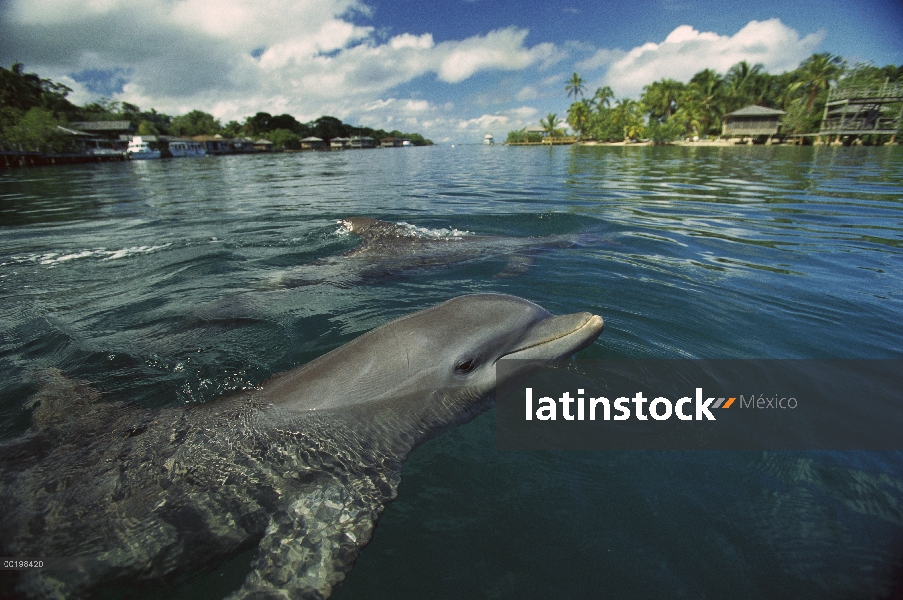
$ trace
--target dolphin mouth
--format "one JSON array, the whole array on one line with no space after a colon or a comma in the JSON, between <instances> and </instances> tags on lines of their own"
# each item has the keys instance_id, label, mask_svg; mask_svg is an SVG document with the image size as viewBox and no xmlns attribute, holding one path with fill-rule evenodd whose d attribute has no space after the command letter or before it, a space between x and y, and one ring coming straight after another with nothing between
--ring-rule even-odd
<instances>
[{"instance_id":1,"label":"dolphin mouth","mask_svg":"<svg viewBox=\"0 0 903 600\"><path fill-rule=\"evenodd\" d=\"M601 316L585 312L573 314L549 317L534 325L516 348L501 357L507 359L526 359L553 360L566 357L592 344L601 334L604 327L604 321Z\"/></svg>"}]
</instances>

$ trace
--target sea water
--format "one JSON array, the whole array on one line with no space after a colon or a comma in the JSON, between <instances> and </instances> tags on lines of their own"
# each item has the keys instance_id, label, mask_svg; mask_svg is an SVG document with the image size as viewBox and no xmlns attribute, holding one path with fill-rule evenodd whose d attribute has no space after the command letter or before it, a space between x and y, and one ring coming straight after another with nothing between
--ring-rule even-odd
<instances>
[{"instance_id":1,"label":"sea water","mask_svg":"<svg viewBox=\"0 0 903 600\"><path fill-rule=\"evenodd\" d=\"M265 154L0 171L0 439L10 439L28 428L29 374L50 367L91 383L108 398L157 407L204 403L312 359L388 320L464 293L501 292L525 297L558 314L590 310L605 317L605 333L580 358L903 358L903 147L510 147L474 145L317 153ZM493 411L418 448L407 463L397 500L387 507L374 536L334 598L871 598L903 592L903 452L502 452L495 449ZM360 241L336 224L347 216L367 216L407 224L426 235L544 236L585 234L598 243L543 252L518 277L501 277L507 261L493 255L443 267L431 266L355 282L325 280L293 289L278 286L278 273L351 251ZM150 597L219 598L241 584L252 558L250 551L211 571L197 571L165 587L109 592Z\"/></svg>"}]
</instances>

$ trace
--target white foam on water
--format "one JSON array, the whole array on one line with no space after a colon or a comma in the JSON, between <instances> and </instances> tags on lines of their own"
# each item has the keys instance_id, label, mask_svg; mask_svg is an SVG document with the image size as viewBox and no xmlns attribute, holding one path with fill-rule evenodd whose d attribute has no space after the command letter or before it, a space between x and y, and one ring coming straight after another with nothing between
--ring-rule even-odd
<instances>
[{"instance_id":1,"label":"white foam on water","mask_svg":"<svg viewBox=\"0 0 903 600\"><path fill-rule=\"evenodd\" d=\"M462 238L473 234L471 232L454 228L440 228L434 229L422 227L399 221L398 225L404 227L410 231L412 236L425 239L445 239L443 240Z\"/></svg>"},{"instance_id":2,"label":"white foam on water","mask_svg":"<svg viewBox=\"0 0 903 600\"><path fill-rule=\"evenodd\" d=\"M435 239L448 240L462 238L473 234L471 232L454 228L442 228L434 229L418 226L404 222L398 222L397 225L405 229L407 231L398 237L408 237L424 239ZM337 229L334 234L340 236L345 236L351 234L351 228L350 224L343 220L339 220Z\"/></svg>"},{"instance_id":3,"label":"white foam on water","mask_svg":"<svg viewBox=\"0 0 903 600\"><path fill-rule=\"evenodd\" d=\"M107 257L103 259L105 261L118 259L139 254L148 254L172 245L168 243L157 246L137 246L112 252L111 251Z\"/></svg>"},{"instance_id":4,"label":"white foam on water","mask_svg":"<svg viewBox=\"0 0 903 600\"><path fill-rule=\"evenodd\" d=\"M118 250L108 250L104 248L76 251L67 253L49 252L39 254L35 253L10 257L10 261L2 264L11 264L34 263L49 266L53 266L75 260L94 257L103 261L114 260L136 255L148 254L168 247L172 244L167 244L152 246L135 246Z\"/></svg>"}]
</instances>

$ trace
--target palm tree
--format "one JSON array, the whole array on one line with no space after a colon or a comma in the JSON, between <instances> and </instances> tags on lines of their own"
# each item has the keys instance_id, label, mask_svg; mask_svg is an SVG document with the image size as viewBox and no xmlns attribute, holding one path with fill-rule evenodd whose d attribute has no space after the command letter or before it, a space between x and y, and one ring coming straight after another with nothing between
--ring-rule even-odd
<instances>
[{"instance_id":1,"label":"palm tree","mask_svg":"<svg viewBox=\"0 0 903 600\"><path fill-rule=\"evenodd\" d=\"M623 133L623 139L627 140L639 137L644 133L644 124L642 114L642 108L640 103L634 100L626 99L619 100L614 108L612 117Z\"/></svg>"},{"instance_id":2,"label":"palm tree","mask_svg":"<svg viewBox=\"0 0 903 600\"><path fill-rule=\"evenodd\" d=\"M743 105L750 103L755 102L761 94L757 89L761 72L765 65L758 63L752 66L745 60L732 66L727 73L725 79L729 89L728 93L732 102L732 108L739 108Z\"/></svg>"},{"instance_id":3,"label":"palm tree","mask_svg":"<svg viewBox=\"0 0 903 600\"><path fill-rule=\"evenodd\" d=\"M591 112L589 103L585 98L582 101L573 103L568 110L567 122L578 134L582 139L588 125Z\"/></svg>"},{"instance_id":4,"label":"palm tree","mask_svg":"<svg viewBox=\"0 0 903 600\"><path fill-rule=\"evenodd\" d=\"M557 133L557 127L561 122L558 118L556 113L548 113L546 119L540 119L540 124L544 129L548 133L552 136L555 136Z\"/></svg>"},{"instance_id":5,"label":"palm tree","mask_svg":"<svg viewBox=\"0 0 903 600\"><path fill-rule=\"evenodd\" d=\"M578 95L582 95L585 87L585 82L575 71L565 87L568 96L574 95L574 100L577 100Z\"/></svg>"},{"instance_id":6,"label":"palm tree","mask_svg":"<svg viewBox=\"0 0 903 600\"><path fill-rule=\"evenodd\" d=\"M828 89L836 82L843 73L846 65L842 58L828 53L814 54L803 62L797 70L801 79L790 86L790 92L802 88L809 93L806 110L810 111L819 93Z\"/></svg>"},{"instance_id":7,"label":"palm tree","mask_svg":"<svg viewBox=\"0 0 903 600\"><path fill-rule=\"evenodd\" d=\"M720 128L721 117L725 112L725 89L723 78L711 69L706 69L694 75L680 99L681 107L688 107L688 113L694 115L694 120L698 122L700 135L706 135Z\"/></svg>"},{"instance_id":8,"label":"palm tree","mask_svg":"<svg viewBox=\"0 0 903 600\"><path fill-rule=\"evenodd\" d=\"M668 120L677 108L679 99L685 87L682 83L672 79L664 79L646 86L642 97L642 101L653 118Z\"/></svg>"},{"instance_id":9,"label":"palm tree","mask_svg":"<svg viewBox=\"0 0 903 600\"><path fill-rule=\"evenodd\" d=\"M591 106L597 109L609 106L612 99L614 99L614 93L611 87L605 86L597 89L591 101Z\"/></svg>"}]
</instances>

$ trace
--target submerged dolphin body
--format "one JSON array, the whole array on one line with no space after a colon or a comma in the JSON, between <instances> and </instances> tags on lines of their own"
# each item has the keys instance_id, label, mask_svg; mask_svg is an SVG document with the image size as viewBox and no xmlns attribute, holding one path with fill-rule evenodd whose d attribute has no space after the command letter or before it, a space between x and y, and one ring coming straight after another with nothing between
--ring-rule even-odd
<instances>
[{"instance_id":1,"label":"submerged dolphin body","mask_svg":"<svg viewBox=\"0 0 903 600\"><path fill-rule=\"evenodd\" d=\"M32 427L22 436L0 445L0 555L8 557L75 557L80 570L26 571L0 586L0 596L55 598L82 597L121 582L167 582L184 573L214 566L239 553L257 547L252 570L233 598L324 598L342 578L370 538L384 504L395 497L403 462L416 445L486 410L495 387L495 362L502 358L558 359L590 345L602 332L602 318L588 313L554 316L536 304L508 295L462 296L390 322L301 367L276 376L258 388L194 407L150 410L99 400L99 394L88 385L51 375L33 399Z\"/></svg>"},{"instance_id":2,"label":"submerged dolphin body","mask_svg":"<svg viewBox=\"0 0 903 600\"><path fill-rule=\"evenodd\" d=\"M607 242L595 234L559 235L540 237L508 237L465 235L459 232L446 233L420 229L409 225L392 223L364 217L352 217L340 220L339 224L344 230L361 237L361 245L339 257L325 258L281 272L271 281L278 287L291 288L325 283L340 286L369 282L449 265L496 258L507 259L507 265L496 277L513 277L525 273L531 265L536 255L550 250L596 246Z\"/></svg>"}]
</instances>

